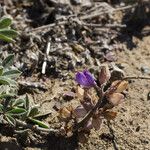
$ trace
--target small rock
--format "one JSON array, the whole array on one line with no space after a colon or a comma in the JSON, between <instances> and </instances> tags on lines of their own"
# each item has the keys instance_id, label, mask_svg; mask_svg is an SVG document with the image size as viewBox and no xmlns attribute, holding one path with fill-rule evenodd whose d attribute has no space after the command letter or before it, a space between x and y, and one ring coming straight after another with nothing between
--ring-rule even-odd
<instances>
[{"instance_id":1,"label":"small rock","mask_svg":"<svg viewBox=\"0 0 150 150\"><path fill-rule=\"evenodd\" d=\"M139 125L136 129L136 132L139 132L140 128L140 127Z\"/></svg>"},{"instance_id":2,"label":"small rock","mask_svg":"<svg viewBox=\"0 0 150 150\"><path fill-rule=\"evenodd\" d=\"M83 2L80 0L71 0L71 3L74 5L79 5Z\"/></svg>"},{"instance_id":3,"label":"small rock","mask_svg":"<svg viewBox=\"0 0 150 150\"><path fill-rule=\"evenodd\" d=\"M70 92L70 90L68 93L68 91L64 93L63 97L66 101L70 101L71 100L75 97L75 93L74 92Z\"/></svg>"},{"instance_id":4,"label":"small rock","mask_svg":"<svg viewBox=\"0 0 150 150\"><path fill-rule=\"evenodd\" d=\"M108 52L105 56L105 59L108 61L113 62L117 60L117 59L116 55L112 52Z\"/></svg>"},{"instance_id":5,"label":"small rock","mask_svg":"<svg viewBox=\"0 0 150 150\"><path fill-rule=\"evenodd\" d=\"M113 81L117 80L122 79L125 75L124 71L117 66L113 63L111 63L112 68L111 75L111 79L109 80Z\"/></svg>"},{"instance_id":6,"label":"small rock","mask_svg":"<svg viewBox=\"0 0 150 150\"><path fill-rule=\"evenodd\" d=\"M142 66L141 69L142 72L146 74L150 74L150 68L147 66Z\"/></svg>"},{"instance_id":7,"label":"small rock","mask_svg":"<svg viewBox=\"0 0 150 150\"><path fill-rule=\"evenodd\" d=\"M150 92L148 92L147 96L147 100L150 100Z\"/></svg>"}]
</instances>

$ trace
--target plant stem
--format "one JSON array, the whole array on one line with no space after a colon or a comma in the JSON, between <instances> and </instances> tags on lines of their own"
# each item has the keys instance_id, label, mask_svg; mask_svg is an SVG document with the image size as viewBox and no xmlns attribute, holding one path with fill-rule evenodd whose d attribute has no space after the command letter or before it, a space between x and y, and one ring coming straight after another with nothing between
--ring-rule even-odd
<instances>
[{"instance_id":1,"label":"plant stem","mask_svg":"<svg viewBox=\"0 0 150 150\"><path fill-rule=\"evenodd\" d=\"M88 114L78 123L76 125L74 128L74 131L77 131L79 128L84 126L87 121L91 118L97 109L97 108L101 108L103 105L104 94L102 89L101 89L97 86L94 87L96 91L98 96L99 96L99 100L98 101L94 107L94 108L90 110Z\"/></svg>"},{"instance_id":2,"label":"plant stem","mask_svg":"<svg viewBox=\"0 0 150 150\"><path fill-rule=\"evenodd\" d=\"M137 79L141 79L150 80L150 77L140 76L128 76L126 77L125 77L121 80L128 80Z\"/></svg>"},{"instance_id":3,"label":"plant stem","mask_svg":"<svg viewBox=\"0 0 150 150\"><path fill-rule=\"evenodd\" d=\"M55 134L59 132L57 129L53 129L49 128L51 129L42 128L36 125L27 124L26 122L21 121L17 119L16 120L17 125L21 126L27 129L30 129L36 132L41 133L39 132L44 132L50 134Z\"/></svg>"}]
</instances>

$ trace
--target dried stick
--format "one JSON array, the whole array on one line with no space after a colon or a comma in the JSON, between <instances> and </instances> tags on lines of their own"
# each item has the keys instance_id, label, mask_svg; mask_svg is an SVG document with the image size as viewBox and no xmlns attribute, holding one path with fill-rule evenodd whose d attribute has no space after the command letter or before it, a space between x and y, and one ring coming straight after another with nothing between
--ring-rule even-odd
<instances>
[{"instance_id":1,"label":"dried stick","mask_svg":"<svg viewBox=\"0 0 150 150\"><path fill-rule=\"evenodd\" d=\"M47 58L49 54L50 50L51 44L50 42L47 43L46 54L44 58L44 61L42 67L42 74L45 74L46 70L47 62Z\"/></svg>"},{"instance_id":2,"label":"dried stick","mask_svg":"<svg viewBox=\"0 0 150 150\"><path fill-rule=\"evenodd\" d=\"M38 82L34 82L22 81L18 81L18 84L24 87L29 88L36 88L40 90L47 90L47 88L45 86Z\"/></svg>"},{"instance_id":3,"label":"dried stick","mask_svg":"<svg viewBox=\"0 0 150 150\"><path fill-rule=\"evenodd\" d=\"M107 121L107 125L109 129L110 133L113 137L112 141L114 149L115 150L119 150L116 140L114 132L115 131L111 128L110 121Z\"/></svg>"},{"instance_id":4,"label":"dried stick","mask_svg":"<svg viewBox=\"0 0 150 150\"><path fill-rule=\"evenodd\" d=\"M127 25L117 24L108 24L104 25L100 24L95 24L89 23L91 24L86 23L82 23L82 25L90 27L103 28L125 28L126 26Z\"/></svg>"},{"instance_id":5,"label":"dried stick","mask_svg":"<svg viewBox=\"0 0 150 150\"><path fill-rule=\"evenodd\" d=\"M80 17L81 20L91 19L99 16L102 15L110 13L115 13L113 12L121 11L133 8L138 5L137 4L133 5L131 7L131 5L119 8L117 8L111 11L110 10L96 13L97 14L85 15Z\"/></svg>"},{"instance_id":6,"label":"dried stick","mask_svg":"<svg viewBox=\"0 0 150 150\"><path fill-rule=\"evenodd\" d=\"M150 80L150 77L140 76L129 76L125 77L121 80L128 80L141 79Z\"/></svg>"},{"instance_id":7,"label":"dried stick","mask_svg":"<svg viewBox=\"0 0 150 150\"><path fill-rule=\"evenodd\" d=\"M37 32L35 33L40 32L41 32L41 31L46 29L51 28L58 25L64 25L68 22L66 21L62 21L58 23L54 23L46 25L41 26L37 28L33 29L27 32Z\"/></svg>"}]
</instances>

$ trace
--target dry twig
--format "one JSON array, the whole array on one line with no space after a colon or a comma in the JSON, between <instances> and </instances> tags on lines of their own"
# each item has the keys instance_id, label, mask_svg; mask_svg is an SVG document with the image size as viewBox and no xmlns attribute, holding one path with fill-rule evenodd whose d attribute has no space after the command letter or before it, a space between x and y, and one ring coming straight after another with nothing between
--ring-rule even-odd
<instances>
[{"instance_id":1,"label":"dry twig","mask_svg":"<svg viewBox=\"0 0 150 150\"><path fill-rule=\"evenodd\" d=\"M47 58L49 54L50 50L51 44L50 42L47 43L46 54L44 58L44 61L42 67L42 74L45 74L46 70L47 62Z\"/></svg>"},{"instance_id":2,"label":"dry twig","mask_svg":"<svg viewBox=\"0 0 150 150\"><path fill-rule=\"evenodd\" d=\"M113 13L119 11L121 11L133 8L137 6L137 4L133 5L131 7L131 5L119 8L117 8L113 10L109 11L111 10L103 11L102 13L102 11L89 15L85 15L80 17L81 20L85 20L94 18L105 14Z\"/></svg>"},{"instance_id":3,"label":"dry twig","mask_svg":"<svg viewBox=\"0 0 150 150\"><path fill-rule=\"evenodd\" d=\"M18 81L18 84L24 87L29 88L35 88L41 90L47 90L47 88L45 87L46 86L38 82L34 82L24 81Z\"/></svg>"}]
</instances>

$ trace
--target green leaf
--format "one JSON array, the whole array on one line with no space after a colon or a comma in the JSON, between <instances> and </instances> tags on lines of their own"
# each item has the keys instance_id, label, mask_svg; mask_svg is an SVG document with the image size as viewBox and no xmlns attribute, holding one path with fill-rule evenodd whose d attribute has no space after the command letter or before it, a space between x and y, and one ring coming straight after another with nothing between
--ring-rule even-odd
<instances>
[{"instance_id":1,"label":"green leaf","mask_svg":"<svg viewBox=\"0 0 150 150\"><path fill-rule=\"evenodd\" d=\"M6 121L13 126L16 126L16 121L15 120L11 115L7 114L5 117Z\"/></svg>"},{"instance_id":2,"label":"green leaf","mask_svg":"<svg viewBox=\"0 0 150 150\"><path fill-rule=\"evenodd\" d=\"M3 85L11 85L16 86L16 84L17 84L15 80L12 80L6 77L2 76L0 76L0 84Z\"/></svg>"},{"instance_id":3,"label":"green leaf","mask_svg":"<svg viewBox=\"0 0 150 150\"><path fill-rule=\"evenodd\" d=\"M18 116L22 115L26 113L26 110L22 108L17 107L9 111L7 111L7 114L10 114L14 116Z\"/></svg>"},{"instance_id":4,"label":"green leaf","mask_svg":"<svg viewBox=\"0 0 150 150\"><path fill-rule=\"evenodd\" d=\"M12 23L12 19L10 18L2 18L0 21L0 29L9 27Z\"/></svg>"},{"instance_id":5,"label":"green leaf","mask_svg":"<svg viewBox=\"0 0 150 150\"><path fill-rule=\"evenodd\" d=\"M4 108L2 104L0 104L0 112L3 112L3 108Z\"/></svg>"},{"instance_id":6,"label":"green leaf","mask_svg":"<svg viewBox=\"0 0 150 150\"><path fill-rule=\"evenodd\" d=\"M32 107L28 115L30 117L34 117L34 116L39 114L39 110L38 109L35 105L34 107Z\"/></svg>"},{"instance_id":7,"label":"green leaf","mask_svg":"<svg viewBox=\"0 0 150 150\"><path fill-rule=\"evenodd\" d=\"M13 65L14 60L14 56L15 55L11 54L9 55L3 60L2 65L4 68L11 67L9 66Z\"/></svg>"},{"instance_id":8,"label":"green leaf","mask_svg":"<svg viewBox=\"0 0 150 150\"><path fill-rule=\"evenodd\" d=\"M4 67L0 66L0 77L3 73L3 68Z\"/></svg>"},{"instance_id":9,"label":"green leaf","mask_svg":"<svg viewBox=\"0 0 150 150\"><path fill-rule=\"evenodd\" d=\"M49 126L43 122L36 119L30 118L28 118L30 121L39 126L43 128L47 128L48 130Z\"/></svg>"},{"instance_id":10,"label":"green leaf","mask_svg":"<svg viewBox=\"0 0 150 150\"><path fill-rule=\"evenodd\" d=\"M9 38L15 38L18 34L18 32L12 29L0 29L0 34L5 36Z\"/></svg>"},{"instance_id":11,"label":"green leaf","mask_svg":"<svg viewBox=\"0 0 150 150\"><path fill-rule=\"evenodd\" d=\"M20 106L24 105L25 102L24 99L17 99L13 102L12 106L14 107L15 106Z\"/></svg>"},{"instance_id":12,"label":"green leaf","mask_svg":"<svg viewBox=\"0 0 150 150\"><path fill-rule=\"evenodd\" d=\"M10 78L16 78L20 76L21 74L21 72L17 69L12 69L14 70L10 70L3 73L3 76L6 76Z\"/></svg>"},{"instance_id":13,"label":"green leaf","mask_svg":"<svg viewBox=\"0 0 150 150\"><path fill-rule=\"evenodd\" d=\"M4 111L6 111L8 107L9 107L11 102L11 98L9 97L5 99L4 99L3 103Z\"/></svg>"},{"instance_id":14,"label":"green leaf","mask_svg":"<svg viewBox=\"0 0 150 150\"><path fill-rule=\"evenodd\" d=\"M13 42L15 41L11 38L4 35L0 34L0 40L2 40L8 42Z\"/></svg>"},{"instance_id":15,"label":"green leaf","mask_svg":"<svg viewBox=\"0 0 150 150\"><path fill-rule=\"evenodd\" d=\"M30 106L29 98L27 94L26 93L25 102L25 109L28 110L29 110Z\"/></svg>"},{"instance_id":16,"label":"green leaf","mask_svg":"<svg viewBox=\"0 0 150 150\"><path fill-rule=\"evenodd\" d=\"M12 98L16 95L14 94L0 94L0 99L7 98Z\"/></svg>"}]
</instances>

